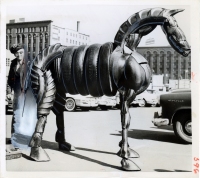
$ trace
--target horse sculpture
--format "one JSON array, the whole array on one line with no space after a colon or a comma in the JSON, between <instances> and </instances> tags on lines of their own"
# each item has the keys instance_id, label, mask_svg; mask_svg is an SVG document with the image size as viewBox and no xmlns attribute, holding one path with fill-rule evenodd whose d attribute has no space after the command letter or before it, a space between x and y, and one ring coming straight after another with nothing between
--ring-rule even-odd
<instances>
[{"instance_id":1,"label":"horse sculpture","mask_svg":"<svg viewBox=\"0 0 200 178\"><path fill-rule=\"evenodd\" d=\"M56 116L57 131L55 138L58 143L60 149L71 151L76 150L73 146L65 141L64 124L64 117L63 115L66 97L65 94L68 93L72 94L91 95L95 97L99 97L103 95L114 96L118 90L120 94L121 111L122 139L118 145L121 147L117 155L122 158L121 163L123 169L136 171L141 169L128 158L140 157L137 153L129 147L128 140L128 130L131 118L129 112L129 104L133 101L136 96L146 90L150 83L151 75L151 70L146 59L138 53L136 49L142 37L148 34L155 29L157 25L161 25L162 29L166 36L170 44L177 52L186 57L191 51L188 43L183 32L178 26L174 16L176 13L184 11L180 9L172 10L161 8L144 9L130 17L120 27L114 39L114 43L110 42L102 45L99 44L75 46L63 46L59 44L52 45L45 49L35 58L30 66L30 78L32 90L37 102L37 112L38 120L30 143L31 151L30 157L37 161L48 161L50 160L47 154L41 147L41 142L47 117L51 109ZM130 54L124 53L124 44L131 50Z\"/></svg>"}]
</instances>

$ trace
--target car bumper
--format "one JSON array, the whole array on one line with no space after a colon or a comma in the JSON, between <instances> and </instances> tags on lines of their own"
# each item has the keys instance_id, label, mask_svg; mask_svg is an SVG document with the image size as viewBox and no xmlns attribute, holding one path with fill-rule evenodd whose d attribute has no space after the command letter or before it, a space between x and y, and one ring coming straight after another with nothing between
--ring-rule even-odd
<instances>
[{"instance_id":1,"label":"car bumper","mask_svg":"<svg viewBox=\"0 0 200 178\"><path fill-rule=\"evenodd\" d=\"M91 102L79 102L81 103L77 104L77 106L82 107L97 107L98 105L98 103L93 102L95 103Z\"/></svg>"},{"instance_id":2,"label":"car bumper","mask_svg":"<svg viewBox=\"0 0 200 178\"><path fill-rule=\"evenodd\" d=\"M116 106L116 102L109 101L103 102L105 101L102 101L98 103L98 105L107 106Z\"/></svg>"},{"instance_id":3,"label":"car bumper","mask_svg":"<svg viewBox=\"0 0 200 178\"><path fill-rule=\"evenodd\" d=\"M156 126L164 126L169 125L169 119L167 118L162 118L162 116L157 113L159 112L154 112L154 118L152 119L152 123Z\"/></svg>"}]
</instances>

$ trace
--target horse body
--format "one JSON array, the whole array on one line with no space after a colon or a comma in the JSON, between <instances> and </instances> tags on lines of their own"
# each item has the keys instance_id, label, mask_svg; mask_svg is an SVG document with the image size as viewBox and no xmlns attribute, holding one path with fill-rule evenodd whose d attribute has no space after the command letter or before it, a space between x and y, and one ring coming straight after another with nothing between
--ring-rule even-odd
<instances>
[{"instance_id":1,"label":"horse body","mask_svg":"<svg viewBox=\"0 0 200 178\"><path fill-rule=\"evenodd\" d=\"M136 96L146 90L150 83L151 75L151 71L147 61L143 56L138 53L136 49L142 37L155 29L157 25L161 25L163 30L166 35L169 42L175 50L184 56L189 55L190 48L183 33L172 16L183 10L167 10L162 8L144 9L133 15L125 22L121 25L116 35L113 43L109 42L102 45L98 44L94 44L89 46L84 45L78 46L72 46L66 47L59 44L53 45L43 50L34 61L31 67L31 83L34 95L38 104L38 120L34 134L30 143L31 148L31 157L37 161L46 161L50 159L41 146L42 136L47 117L51 109L56 115L56 121L57 125L56 140L59 144L59 148L71 151L76 149L73 146L65 141L64 128L64 119L63 115L66 96L64 95L67 93L73 94L90 95L97 97L104 95L114 96L118 90L120 94L122 131L122 139L119 145L121 147L117 155L122 157L121 165L124 170L141 170L128 158L133 157L140 157L137 153L128 146L128 137L127 133L130 123L129 104L133 101ZM131 50L130 54L124 52L124 44Z\"/></svg>"}]
</instances>

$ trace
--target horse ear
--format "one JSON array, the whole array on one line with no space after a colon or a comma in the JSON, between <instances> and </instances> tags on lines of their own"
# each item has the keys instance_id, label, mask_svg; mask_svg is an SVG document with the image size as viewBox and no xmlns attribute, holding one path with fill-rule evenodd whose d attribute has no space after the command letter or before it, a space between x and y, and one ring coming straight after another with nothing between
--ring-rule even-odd
<instances>
[{"instance_id":1,"label":"horse ear","mask_svg":"<svg viewBox=\"0 0 200 178\"><path fill-rule=\"evenodd\" d=\"M173 9L175 10L170 10L168 13L168 15L173 16L178 13L184 11L184 9Z\"/></svg>"}]
</instances>

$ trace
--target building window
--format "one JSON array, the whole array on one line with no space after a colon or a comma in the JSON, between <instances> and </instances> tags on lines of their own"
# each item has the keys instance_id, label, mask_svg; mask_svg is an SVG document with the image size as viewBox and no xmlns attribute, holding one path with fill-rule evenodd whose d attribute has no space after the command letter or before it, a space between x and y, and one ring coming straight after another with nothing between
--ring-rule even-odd
<instances>
[{"instance_id":1,"label":"building window","mask_svg":"<svg viewBox=\"0 0 200 178\"><path fill-rule=\"evenodd\" d=\"M23 33L22 38L22 42L24 45L25 41L25 35Z\"/></svg>"},{"instance_id":2,"label":"building window","mask_svg":"<svg viewBox=\"0 0 200 178\"><path fill-rule=\"evenodd\" d=\"M6 58L6 66L10 66L10 59L8 58Z\"/></svg>"},{"instance_id":3,"label":"building window","mask_svg":"<svg viewBox=\"0 0 200 178\"><path fill-rule=\"evenodd\" d=\"M70 38L70 42L71 44L71 40Z\"/></svg>"},{"instance_id":4,"label":"building window","mask_svg":"<svg viewBox=\"0 0 200 178\"><path fill-rule=\"evenodd\" d=\"M45 33L45 43L48 43L48 33Z\"/></svg>"},{"instance_id":5,"label":"building window","mask_svg":"<svg viewBox=\"0 0 200 178\"><path fill-rule=\"evenodd\" d=\"M6 34L6 49L9 49L9 45L8 47L9 42L9 38Z\"/></svg>"},{"instance_id":6,"label":"building window","mask_svg":"<svg viewBox=\"0 0 200 178\"><path fill-rule=\"evenodd\" d=\"M36 34L34 34L33 37L33 51L36 51Z\"/></svg>"},{"instance_id":7,"label":"building window","mask_svg":"<svg viewBox=\"0 0 200 178\"><path fill-rule=\"evenodd\" d=\"M77 41L75 43L77 46Z\"/></svg>"},{"instance_id":8,"label":"building window","mask_svg":"<svg viewBox=\"0 0 200 178\"><path fill-rule=\"evenodd\" d=\"M17 43L20 43L20 37L21 39L20 35L17 35Z\"/></svg>"},{"instance_id":9,"label":"building window","mask_svg":"<svg viewBox=\"0 0 200 178\"><path fill-rule=\"evenodd\" d=\"M68 39L66 39L66 42L68 42Z\"/></svg>"}]
</instances>

